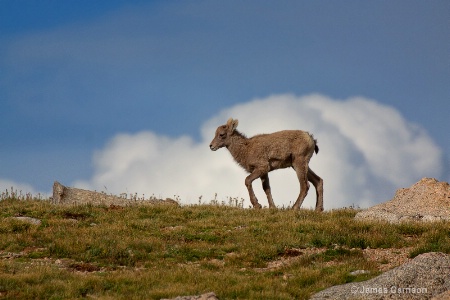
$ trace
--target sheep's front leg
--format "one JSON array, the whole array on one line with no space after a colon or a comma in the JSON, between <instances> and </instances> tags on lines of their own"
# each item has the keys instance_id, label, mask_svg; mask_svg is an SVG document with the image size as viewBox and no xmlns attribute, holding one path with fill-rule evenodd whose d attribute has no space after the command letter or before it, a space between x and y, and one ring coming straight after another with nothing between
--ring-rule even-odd
<instances>
[{"instance_id":1,"label":"sheep's front leg","mask_svg":"<svg viewBox=\"0 0 450 300\"><path fill-rule=\"evenodd\" d=\"M261 178L263 190L265 191L268 201L270 209L271 208L276 208L271 194L271 190L270 185L269 178L268 174L266 174L261 177Z\"/></svg>"},{"instance_id":2,"label":"sheep's front leg","mask_svg":"<svg viewBox=\"0 0 450 300\"><path fill-rule=\"evenodd\" d=\"M258 170L254 170L250 175L246 177L245 182L245 184L248 190L249 194L250 200L254 208L261 208L263 207L259 204L257 199L254 193L252 186L252 182L256 179L261 177L264 173Z\"/></svg>"}]
</instances>

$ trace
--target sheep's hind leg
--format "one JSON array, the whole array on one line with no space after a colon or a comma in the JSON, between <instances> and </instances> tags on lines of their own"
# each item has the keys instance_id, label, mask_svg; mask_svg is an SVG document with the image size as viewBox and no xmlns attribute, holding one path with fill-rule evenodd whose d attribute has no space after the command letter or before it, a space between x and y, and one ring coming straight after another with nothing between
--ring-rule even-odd
<instances>
[{"instance_id":1,"label":"sheep's hind leg","mask_svg":"<svg viewBox=\"0 0 450 300\"><path fill-rule=\"evenodd\" d=\"M322 211L324 210L323 199L323 180L317 175L309 168L308 167L308 172L307 176L309 181L313 184L316 190L316 206L315 210L318 211Z\"/></svg>"},{"instance_id":2,"label":"sheep's hind leg","mask_svg":"<svg viewBox=\"0 0 450 300\"><path fill-rule=\"evenodd\" d=\"M300 163L294 165L293 167L295 170L297 174L299 180L300 186L300 192L299 196L293 206L293 209L299 209L301 206L308 192L309 186L307 175L308 171L308 164L304 162L300 162Z\"/></svg>"},{"instance_id":3,"label":"sheep's hind leg","mask_svg":"<svg viewBox=\"0 0 450 300\"><path fill-rule=\"evenodd\" d=\"M252 183L253 181L261 176L262 172L255 170L250 175L246 177L245 182L245 184L247 188L249 193L250 201L252 204L254 208L261 208L263 207L259 204L257 199L255 195L252 187Z\"/></svg>"},{"instance_id":4,"label":"sheep's hind leg","mask_svg":"<svg viewBox=\"0 0 450 300\"><path fill-rule=\"evenodd\" d=\"M276 208L271 194L271 190L270 185L269 178L268 174L266 174L261 177L262 185L263 189L266 194L268 200L269 206L269 208Z\"/></svg>"}]
</instances>

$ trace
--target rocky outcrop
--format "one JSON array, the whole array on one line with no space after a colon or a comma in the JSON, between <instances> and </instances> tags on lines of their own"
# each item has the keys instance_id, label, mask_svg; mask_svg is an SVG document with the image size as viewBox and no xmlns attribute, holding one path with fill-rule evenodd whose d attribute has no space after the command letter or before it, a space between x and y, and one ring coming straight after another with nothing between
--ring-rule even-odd
<instances>
[{"instance_id":1,"label":"rocky outcrop","mask_svg":"<svg viewBox=\"0 0 450 300\"><path fill-rule=\"evenodd\" d=\"M443 220L450 221L450 185L446 182L440 182L432 178L423 178L409 188L399 189L391 200L369 208L356 214L355 219L370 219L385 220L391 223L395 223L414 220L419 221L439 221Z\"/></svg>"},{"instance_id":2,"label":"rocky outcrop","mask_svg":"<svg viewBox=\"0 0 450 300\"><path fill-rule=\"evenodd\" d=\"M311 299L317 300L322 299L378 299L432 299L430 298L443 299L439 296L445 296L450 289L450 255L442 253L433 252L419 255L411 261L367 281L350 283L331 287L313 295Z\"/></svg>"},{"instance_id":3,"label":"rocky outcrop","mask_svg":"<svg viewBox=\"0 0 450 300\"><path fill-rule=\"evenodd\" d=\"M164 200L154 198L146 200L142 199L130 199L126 197L120 197L113 195L109 195L105 193L92 191L64 186L55 180L53 187L53 196L51 200L53 204L66 204L70 205L89 204L95 205L118 206L127 206L139 204L160 204L179 205L179 203L174 200L168 198Z\"/></svg>"}]
</instances>

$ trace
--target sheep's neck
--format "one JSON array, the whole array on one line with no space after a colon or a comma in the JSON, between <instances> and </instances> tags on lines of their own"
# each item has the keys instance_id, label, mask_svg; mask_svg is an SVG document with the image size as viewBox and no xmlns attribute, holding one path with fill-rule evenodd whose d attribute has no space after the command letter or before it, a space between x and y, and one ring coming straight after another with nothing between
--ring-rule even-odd
<instances>
[{"instance_id":1,"label":"sheep's neck","mask_svg":"<svg viewBox=\"0 0 450 300\"><path fill-rule=\"evenodd\" d=\"M247 159L247 152L246 150L247 146L248 138L244 136L244 135L237 131L235 131L231 137L231 142L227 147L233 157L237 163L246 169L247 169L246 163Z\"/></svg>"}]
</instances>

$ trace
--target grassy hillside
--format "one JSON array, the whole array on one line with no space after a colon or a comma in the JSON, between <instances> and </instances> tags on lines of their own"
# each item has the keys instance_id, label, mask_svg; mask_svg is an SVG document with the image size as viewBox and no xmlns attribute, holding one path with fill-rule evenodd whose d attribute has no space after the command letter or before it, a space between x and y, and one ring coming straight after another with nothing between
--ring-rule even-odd
<instances>
[{"instance_id":1,"label":"grassy hillside","mask_svg":"<svg viewBox=\"0 0 450 300\"><path fill-rule=\"evenodd\" d=\"M448 223L391 225L386 223L353 221L356 210L346 209L317 213L307 210L258 210L216 205L204 205L179 207L166 205L126 207L97 207L86 205L74 207L55 206L44 200L20 200L14 195L8 195L0 201L0 299L69 299L86 297L100 299L156 299L199 294L212 291L221 299L307 299L311 294L329 286L372 278L380 273L380 262L370 261L363 255L366 248L398 248L393 252L408 248L408 255L412 257L424 252L439 251L450 253L450 228ZM34 225L12 218L16 216L25 216L40 219L41 225ZM350 271L369 270L370 274L351 276Z\"/></svg>"}]
</instances>

